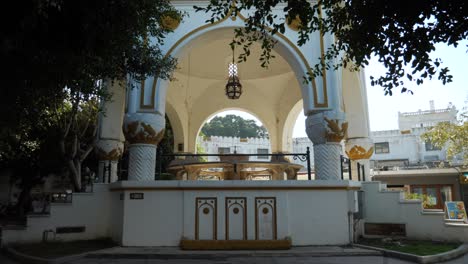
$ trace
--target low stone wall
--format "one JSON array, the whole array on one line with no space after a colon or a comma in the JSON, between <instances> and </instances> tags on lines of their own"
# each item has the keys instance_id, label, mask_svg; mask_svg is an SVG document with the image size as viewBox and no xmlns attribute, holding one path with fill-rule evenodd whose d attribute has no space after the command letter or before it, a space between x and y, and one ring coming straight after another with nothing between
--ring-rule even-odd
<instances>
[{"instance_id":1,"label":"low stone wall","mask_svg":"<svg viewBox=\"0 0 468 264\"><path fill-rule=\"evenodd\" d=\"M3 243L42 241L44 232L53 231L48 233L48 238L58 240L93 239L103 237L111 237L124 246L178 246L182 240L187 241L215 240L220 241L287 241L294 246L309 245L340 245L349 244L352 240L350 212L356 212L356 192L360 187L360 183L345 181L158 181L137 182L127 181L110 184L95 184L93 193L74 193L72 203L51 205L50 215L28 216L26 229L7 229L3 231ZM264 247L261 243L255 246ZM58 233L59 229L65 233Z\"/></svg>"},{"instance_id":2,"label":"low stone wall","mask_svg":"<svg viewBox=\"0 0 468 264\"><path fill-rule=\"evenodd\" d=\"M364 206L364 223L381 224L401 224L405 226L406 234L407 238L415 239L445 241L468 242L468 224L458 223L445 220L445 215L444 211L424 210L420 200L404 200L404 193L397 191L387 191L384 185L379 182L366 182L361 184L365 193Z\"/></svg>"},{"instance_id":3,"label":"low stone wall","mask_svg":"<svg viewBox=\"0 0 468 264\"><path fill-rule=\"evenodd\" d=\"M113 183L110 188L113 193L112 198L116 203L113 207L111 231L113 238L124 246L178 246L181 240L279 240L290 239L293 246L306 245L342 245L351 243L348 213L355 210L355 193L359 188L359 183L344 181L158 181L156 182L121 182Z\"/></svg>"},{"instance_id":4,"label":"low stone wall","mask_svg":"<svg viewBox=\"0 0 468 264\"><path fill-rule=\"evenodd\" d=\"M2 239L4 244L15 242L42 242L44 231L52 231L47 234L49 240L54 239L54 232L56 240L70 240L89 239L109 237L110 233L109 223L111 222L110 216L111 196L107 184L94 184L93 193L73 193L72 203L51 203L50 215L31 215L27 217L26 228L17 228L11 229L7 227L3 230Z\"/></svg>"}]
</instances>

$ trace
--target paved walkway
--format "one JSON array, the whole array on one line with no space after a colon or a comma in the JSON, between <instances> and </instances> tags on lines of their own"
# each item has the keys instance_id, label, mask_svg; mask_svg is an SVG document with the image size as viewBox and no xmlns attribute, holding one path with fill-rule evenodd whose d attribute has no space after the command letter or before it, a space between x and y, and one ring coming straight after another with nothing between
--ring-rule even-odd
<instances>
[{"instance_id":1,"label":"paved walkway","mask_svg":"<svg viewBox=\"0 0 468 264\"><path fill-rule=\"evenodd\" d=\"M73 264L102 264L107 263L124 264L128 263L145 264L245 264L250 263L267 264L304 264L308 263L338 264L347 263L354 264L408 264L413 262L404 261L399 259L384 257L378 252L358 248L329 246L331 247L295 247L291 250L277 251L183 251L177 248L166 247L136 248L118 247L99 251L87 257L82 257L67 261L66 263ZM464 257L443 263L445 264L468 264L468 253ZM15 264L19 263L5 257L0 254L0 264Z\"/></svg>"},{"instance_id":2,"label":"paved walkway","mask_svg":"<svg viewBox=\"0 0 468 264\"><path fill-rule=\"evenodd\" d=\"M380 256L382 253L372 250L355 247L327 246L307 246L305 247L294 247L288 250L222 250L210 251L198 250L194 251L186 250L182 250L177 247L115 247L98 251L91 255L98 258L113 258L117 257L128 258L135 258L139 256L143 256L146 258L179 258L183 259L204 258L208 258L214 255L224 257L268 257L279 256L286 257L325 256L347 256L351 255L356 256Z\"/></svg>"}]
</instances>

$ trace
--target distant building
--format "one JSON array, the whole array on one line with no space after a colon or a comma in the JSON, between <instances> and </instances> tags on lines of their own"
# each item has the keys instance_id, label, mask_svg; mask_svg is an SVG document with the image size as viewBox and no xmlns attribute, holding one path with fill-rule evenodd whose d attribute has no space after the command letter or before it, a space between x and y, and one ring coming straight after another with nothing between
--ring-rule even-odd
<instances>
[{"instance_id":1,"label":"distant building","mask_svg":"<svg viewBox=\"0 0 468 264\"><path fill-rule=\"evenodd\" d=\"M430 101L430 110L413 112L399 113L399 129L393 130L371 132L371 137L374 142L374 153L371 159L371 172L372 180L384 182L389 189L403 189L408 192L421 194L429 196L431 203L430 207L436 209L443 209L445 201L463 200L468 204L468 187L462 180L462 172L455 168L450 168L447 154L446 147L438 148L429 141L424 141L420 136L439 123L444 122L457 123L457 109L451 105L444 109L435 109L433 101ZM463 161L459 155L450 161L451 165L461 165Z\"/></svg>"},{"instance_id":2,"label":"distant building","mask_svg":"<svg viewBox=\"0 0 468 264\"><path fill-rule=\"evenodd\" d=\"M436 167L447 162L446 148L439 148L435 146L428 141L421 140L421 135L440 122L444 122L457 123L457 111L455 107L451 105L445 109L434 109L434 102L430 102L431 110L413 112L399 113L398 124L399 122L399 129L395 130L377 131L371 132L371 137L374 142L374 153L371 159L371 168L379 170L389 170L406 167L421 168L429 168ZM455 158L452 163L456 164L462 161Z\"/></svg>"}]
</instances>

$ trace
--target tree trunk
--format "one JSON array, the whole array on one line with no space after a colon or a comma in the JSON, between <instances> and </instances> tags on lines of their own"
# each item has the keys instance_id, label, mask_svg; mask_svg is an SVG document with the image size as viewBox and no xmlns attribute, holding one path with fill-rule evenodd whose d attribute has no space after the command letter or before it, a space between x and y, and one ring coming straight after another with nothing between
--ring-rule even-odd
<instances>
[{"instance_id":1,"label":"tree trunk","mask_svg":"<svg viewBox=\"0 0 468 264\"><path fill-rule=\"evenodd\" d=\"M69 170L69 177L72 184L75 192L80 192L81 190L81 164L78 160L78 162L74 161L76 160L70 159L67 162L67 163Z\"/></svg>"}]
</instances>

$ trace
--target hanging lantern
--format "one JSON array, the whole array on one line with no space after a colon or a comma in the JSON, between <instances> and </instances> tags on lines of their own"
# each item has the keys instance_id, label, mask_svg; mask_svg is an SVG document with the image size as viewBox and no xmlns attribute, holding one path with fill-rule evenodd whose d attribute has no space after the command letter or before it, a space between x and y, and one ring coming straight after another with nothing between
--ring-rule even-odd
<instances>
[{"instance_id":1,"label":"hanging lantern","mask_svg":"<svg viewBox=\"0 0 468 264\"><path fill-rule=\"evenodd\" d=\"M238 73L237 64L235 64L234 59L234 47L233 49L233 59L232 63L229 64L228 70L229 76L228 81L225 88L226 90L226 96L230 99L239 99L242 93L242 86L238 77Z\"/></svg>"}]
</instances>

